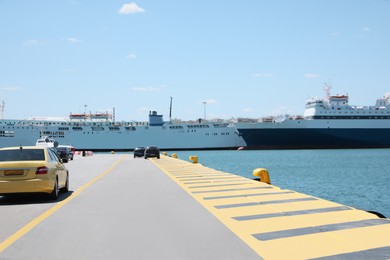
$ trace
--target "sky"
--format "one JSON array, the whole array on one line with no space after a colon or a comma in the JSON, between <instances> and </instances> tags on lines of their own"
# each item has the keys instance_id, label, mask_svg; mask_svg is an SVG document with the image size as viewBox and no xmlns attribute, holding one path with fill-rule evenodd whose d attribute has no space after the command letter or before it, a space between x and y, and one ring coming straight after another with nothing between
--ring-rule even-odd
<instances>
[{"instance_id":1,"label":"sky","mask_svg":"<svg viewBox=\"0 0 390 260\"><path fill-rule=\"evenodd\" d=\"M306 100L313 97L324 97L324 83L332 84L332 94L348 94L350 105L374 105L376 100L390 92L390 0L274 0L214 1L197 0L133 1L41 0L0 0L0 102L4 101L3 117L7 119L26 119L30 117L67 117L71 113L83 113L112 112L115 107L115 121L146 121L149 111L156 111L168 121L170 102L172 97L172 118L187 120L202 118L211 119L218 118L227 119L240 117L251 118L282 114L303 115Z\"/></svg>"}]
</instances>

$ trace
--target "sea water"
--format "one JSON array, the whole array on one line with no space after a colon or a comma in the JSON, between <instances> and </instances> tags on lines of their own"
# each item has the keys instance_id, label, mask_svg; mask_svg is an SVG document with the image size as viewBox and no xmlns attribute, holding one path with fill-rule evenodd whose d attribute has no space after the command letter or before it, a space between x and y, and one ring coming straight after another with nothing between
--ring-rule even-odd
<instances>
[{"instance_id":1,"label":"sea water","mask_svg":"<svg viewBox=\"0 0 390 260\"><path fill-rule=\"evenodd\" d=\"M235 174L249 178L253 178L252 171L257 168L266 168L269 172L272 185L328 200L367 211L376 211L390 218L390 149L340 149L336 150L239 150L203 151L169 151L168 156L175 152L180 159L189 161L189 156L197 156L200 164L218 170Z\"/></svg>"}]
</instances>

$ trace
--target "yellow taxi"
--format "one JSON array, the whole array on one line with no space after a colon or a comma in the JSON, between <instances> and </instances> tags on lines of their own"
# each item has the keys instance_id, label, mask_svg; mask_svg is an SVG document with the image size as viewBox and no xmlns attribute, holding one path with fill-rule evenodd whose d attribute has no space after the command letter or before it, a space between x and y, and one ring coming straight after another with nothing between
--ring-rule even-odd
<instances>
[{"instance_id":1,"label":"yellow taxi","mask_svg":"<svg viewBox=\"0 0 390 260\"><path fill-rule=\"evenodd\" d=\"M0 149L0 195L5 195L21 193L47 193L50 199L57 199L60 190L66 192L69 190L69 172L53 149L49 147L35 146L22 146L18 147L9 147Z\"/></svg>"}]
</instances>

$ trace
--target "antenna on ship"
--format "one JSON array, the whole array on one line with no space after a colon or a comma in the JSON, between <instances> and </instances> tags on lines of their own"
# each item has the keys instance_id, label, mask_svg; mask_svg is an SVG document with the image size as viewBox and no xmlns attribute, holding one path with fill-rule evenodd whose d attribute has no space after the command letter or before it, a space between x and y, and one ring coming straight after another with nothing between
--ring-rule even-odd
<instances>
[{"instance_id":1,"label":"antenna on ship","mask_svg":"<svg viewBox=\"0 0 390 260\"><path fill-rule=\"evenodd\" d=\"M170 103L169 116L169 120L171 123L172 119L172 97L170 97Z\"/></svg>"},{"instance_id":2,"label":"antenna on ship","mask_svg":"<svg viewBox=\"0 0 390 260\"><path fill-rule=\"evenodd\" d=\"M4 119L4 113L5 103L3 100L1 106L0 104L1 114L1 119Z\"/></svg>"},{"instance_id":3,"label":"antenna on ship","mask_svg":"<svg viewBox=\"0 0 390 260\"><path fill-rule=\"evenodd\" d=\"M331 83L329 82L330 83L325 83L324 89L326 94L325 97L326 100L329 100L330 96L330 91L332 87L331 88Z\"/></svg>"}]
</instances>

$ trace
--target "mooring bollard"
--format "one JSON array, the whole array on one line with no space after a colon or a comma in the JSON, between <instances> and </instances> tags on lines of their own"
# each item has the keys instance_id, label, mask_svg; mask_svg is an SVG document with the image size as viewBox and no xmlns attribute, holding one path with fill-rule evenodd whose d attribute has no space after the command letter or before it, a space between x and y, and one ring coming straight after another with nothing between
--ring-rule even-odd
<instances>
[{"instance_id":1,"label":"mooring bollard","mask_svg":"<svg viewBox=\"0 0 390 260\"><path fill-rule=\"evenodd\" d=\"M177 154L173 153L172 156L173 158L177 158Z\"/></svg>"},{"instance_id":2,"label":"mooring bollard","mask_svg":"<svg viewBox=\"0 0 390 260\"><path fill-rule=\"evenodd\" d=\"M258 168L254 170L253 171L253 176L260 178L258 179L254 179L268 184L272 184L271 183L268 170L267 170L264 168Z\"/></svg>"},{"instance_id":3,"label":"mooring bollard","mask_svg":"<svg viewBox=\"0 0 390 260\"><path fill-rule=\"evenodd\" d=\"M198 163L198 157L196 156L189 156L189 160L190 160L194 163Z\"/></svg>"},{"instance_id":4,"label":"mooring bollard","mask_svg":"<svg viewBox=\"0 0 390 260\"><path fill-rule=\"evenodd\" d=\"M167 152L163 152L163 155L166 156L167 156Z\"/></svg>"}]
</instances>

